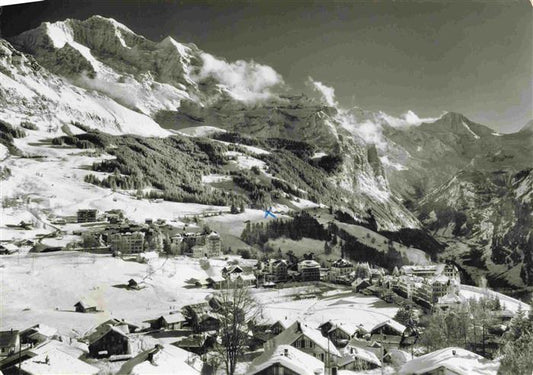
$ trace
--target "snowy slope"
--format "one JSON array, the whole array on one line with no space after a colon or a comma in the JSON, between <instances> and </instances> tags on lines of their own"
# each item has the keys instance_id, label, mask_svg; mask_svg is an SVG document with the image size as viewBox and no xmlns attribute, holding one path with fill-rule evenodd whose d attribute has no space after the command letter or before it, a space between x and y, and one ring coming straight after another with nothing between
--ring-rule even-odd
<instances>
[{"instance_id":1,"label":"snowy slope","mask_svg":"<svg viewBox=\"0 0 533 375\"><path fill-rule=\"evenodd\" d=\"M0 39L0 111L3 119L14 125L18 124L23 121L29 121L37 125L42 132L58 132L63 125L75 122L113 134L120 134L129 133L147 136L165 136L170 133L163 129L149 117L125 107L106 96L74 86L64 79L45 71L30 57L24 55L17 51L6 41Z\"/></svg>"}]
</instances>

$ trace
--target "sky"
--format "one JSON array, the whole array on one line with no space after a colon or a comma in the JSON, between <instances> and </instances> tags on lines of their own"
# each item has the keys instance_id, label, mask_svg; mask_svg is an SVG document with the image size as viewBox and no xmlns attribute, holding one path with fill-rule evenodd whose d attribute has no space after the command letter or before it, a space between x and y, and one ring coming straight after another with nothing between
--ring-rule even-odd
<instances>
[{"instance_id":1,"label":"sky","mask_svg":"<svg viewBox=\"0 0 533 375\"><path fill-rule=\"evenodd\" d=\"M472 120L506 133L516 131L533 118L533 7L528 0L471 0L323 1L301 0L237 1L73 0L47 0L39 3L4 7L1 16L2 36L9 36L37 26L44 21L55 21L70 18L84 19L95 14L114 18L139 34L157 41L169 35L181 42L192 42L205 51L231 61L241 59L254 61L273 67L295 91L315 95L307 83L309 77L335 89L337 101L344 107L356 106L373 111L381 110L396 116L411 110L421 117L435 117L446 111L461 112Z\"/></svg>"}]
</instances>

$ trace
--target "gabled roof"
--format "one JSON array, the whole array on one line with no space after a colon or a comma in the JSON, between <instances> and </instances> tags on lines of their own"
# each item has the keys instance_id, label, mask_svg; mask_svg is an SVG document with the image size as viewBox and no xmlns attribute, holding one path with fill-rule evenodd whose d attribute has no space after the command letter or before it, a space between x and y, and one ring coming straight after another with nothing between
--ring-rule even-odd
<instances>
[{"instance_id":1,"label":"gabled roof","mask_svg":"<svg viewBox=\"0 0 533 375\"><path fill-rule=\"evenodd\" d=\"M26 333L26 332L30 334L29 337L34 336L32 335L39 334L47 337L51 337L53 336L57 333L57 329L43 324L37 324L33 326L22 332L20 333Z\"/></svg>"},{"instance_id":2,"label":"gabled roof","mask_svg":"<svg viewBox=\"0 0 533 375\"><path fill-rule=\"evenodd\" d=\"M254 375L268 368L273 365L278 364L300 375L314 375L318 373L324 373L324 363L316 358L297 349L289 345L280 345L267 350L261 355L253 360L246 373L249 375Z\"/></svg>"},{"instance_id":3,"label":"gabled roof","mask_svg":"<svg viewBox=\"0 0 533 375\"><path fill-rule=\"evenodd\" d=\"M144 351L124 364L118 373L123 374L139 375L144 374L159 374L163 375L175 373L182 375L199 375L203 365L201 359L196 355L173 345L159 345L154 348Z\"/></svg>"},{"instance_id":4,"label":"gabled roof","mask_svg":"<svg viewBox=\"0 0 533 375\"><path fill-rule=\"evenodd\" d=\"M219 275L214 275L216 276L212 276L206 279L208 282L212 282L216 283L219 282L223 282L227 280L223 277Z\"/></svg>"},{"instance_id":5,"label":"gabled roof","mask_svg":"<svg viewBox=\"0 0 533 375\"><path fill-rule=\"evenodd\" d=\"M85 297L79 300L74 306L80 305L85 309L92 307L98 308L97 303L90 298L89 297Z\"/></svg>"},{"instance_id":6,"label":"gabled roof","mask_svg":"<svg viewBox=\"0 0 533 375\"><path fill-rule=\"evenodd\" d=\"M384 321L376 325L371 329L371 333L380 328L384 326L388 326L394 330L401 334L405 331L406 327L400 323L392 319L391 319Z\"/></svg>"},{"instance_id":7,"label":"gabled roof","mask_svg":"<svg viewBox=\"0 0 533 375\"><path fill-rule=\"evenodd\" d=\"M182 314L178 312L175 313L166 315L160 317L167 323L170 324L182 322L186 321L186 320Z\"/></svg>"},{"instance_id":8,"label":"gabled roof","mask_svg":"<svg viewBox=\"0 0 533 375\"><path fill-rule=\"evenodd\" d=\"M94 375L99 373L100 369L90 365L59 350L55 349L23 361L20 366L22 371L27 374L34 375L48 375L70 374L83 375Z\"/></svg>"},{"instance_id":9,"label":"gabled roof","mask_svg":"<svg viewBox=\"0 0 533 375\"><path fill-rule=\"evenodd\" d=\"M240 274L240 275L236 277L236 279L240 279L244 281L255 281L256 279L255 275L251 274Z\"/></svg>"},{"instance_id":10,"label":"gabled roof","mask_svg":"<svg viewBox=\"0 0 533 375\"><path fill-rule=\"evenodd\" d=\"M358 328L356 324L352 324L338 323L339 324L334 324L331 328L328 333L330 333L336 330L340 330L347 334L349 336L353 336L351 335L355 334L358 329Z\"/></svg>"},{"instance_id":11,"label":"gabled roof","mask_svg":"<svg viewBox=\"0 0 533 375\"><path fill-rule=\"evenodd\" d=\"M89 344L91 345L98 341L105 336L111 332L118 334L123 337L128 338L127 334L119 328L114 326L108 325L107 325L98 330L91 335L88 340L89 340Z\"/></svg>"},{"instance_id":12,"label":"gabled roof","mask_svg":"<svg viewBox=\"0 0 533 375\"><path fill-rule=\"evenodd\" d=\"M244 272L242 268L238 265L230 265L228 266L223 268L223 272L230 273L240 273Z\"/></svg>"},{"instance_id":13,"label":"gabled roof","mask_svg":"<svg viewBox=\"0 0 533 375\"><path fill-rule=\"evenodd\" d=\"M312 328L305 323L297 321L273 338L269 340L269 345L279 346L280 345L291 345L303 335L306 337L316 345L326 351L329 349L330 354L341 357L340 353L332 343L328 344L328 339L322 336L321 332L319 330Z\"/></svg>"},{"instance_id":14,"label":"gabled roof","mask_svg":"<svg viewBox=\"0 0 533 375\"><path fill-rule=\"evenodd\" d=\"M289 327L293 324L295 323L295 321L291 319L280 319L272 324L271 327L275 325L275 324L279 324L281 325L283 329L287 329Z\"/></svg>"},{"instance_id":15,"label":"gabled roof","mask_svg":"<svg viewBox=\"0 0 533 375\"><path fill-rule=\"evenodd\" d=\"M414 359L404 364L400 370L400 374L424 374L440 368L443 368L460 375L467 375L471 374L484 375L493 375L497 374L499 367L499 362L489 360L479 355L464 349L457 347L448 347L427 354Z\"/></svg>"}]
</instances>

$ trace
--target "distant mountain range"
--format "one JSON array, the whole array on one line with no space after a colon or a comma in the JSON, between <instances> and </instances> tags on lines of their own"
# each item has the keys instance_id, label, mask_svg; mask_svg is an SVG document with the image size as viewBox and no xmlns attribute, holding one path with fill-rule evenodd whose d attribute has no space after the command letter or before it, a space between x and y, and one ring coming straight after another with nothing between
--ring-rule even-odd
<instances>
[{"instance_id":1,"label":"distant mountain range","mask_svg":"<svg viewBox=\"0 0 533 375\"><path fill-rule=\"evenodd\" d=\"M222 131L250 137L252 141L232 139L232 143L264 142L276 138L300 142L312 152L297 154L303 169L298 181L324 175L324 189L335 192L335 200L317 190L305 192L325 197L319 202L349 212L361 221L367 220L369 214L375 217L380 230L394 231L403 228L428 230L441 241L456 240L466 243L468 249L480 249L489 274L515 287L533 283L532 208L533 121L515 134L500 134L457 113L449 112L435 119L420 119L410 111L402 119L357 108L345 110L328 101L324 102L292 92L275 69L253 62L229 62L201 50L193 44L185 44L168 37L159 42L150 41L110 18L95 16L83 21L71 20L44 24L7 40L0 40L0 110L3 120L15 126L28 121L54 136L68 135L67 127L73 123L115 135L130 134L148 137L182 136L192 134L206 136ZM465 259L469 253L464 251L455 255L459 262ZM303 183L295 189L311 189L317 185Z\"/></svg>"}]
</instances>

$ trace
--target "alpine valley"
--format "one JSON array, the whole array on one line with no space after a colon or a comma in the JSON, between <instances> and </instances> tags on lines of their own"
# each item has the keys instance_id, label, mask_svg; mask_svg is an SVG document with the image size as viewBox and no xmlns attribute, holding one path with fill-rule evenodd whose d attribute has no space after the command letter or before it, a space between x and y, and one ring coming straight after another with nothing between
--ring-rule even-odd
<instances>
[{"instance_id":1,"label":"alpine valley","mask_svg":"<svg viewBox=\"0 0 533 375\"><path fill-rule=\"evenodd\" d=\"M227 219L216 222L225 242L237 247L243 245L241 234L246 220L260 221L264 209L270 207L285 218L302 209L322 225L337 225L347 246L342 250L349 257L360 260L382 254L385 265L447 260L457 263L465 283L484 284L523 297L529 294L533 285L533 121L515 134L501 134L458 113L448 112L434 119L421 119L410 111L400 118L356 108L339 108L331 89L310 78L308 84L317 91L317 99L293 91L273 68L251 61L230 62L205 52L192 43L181 43L169 37L157 42L145 38L112 19L95 16L88 19L45 23L8 40L0 39L0 144L3 204L6 221L17 223L22 219L50 229L53 215L73 215L79 208L122 209L129 218L143 220L156 215L171 220L184 213L192 214L220 210ZM244 213L230 214L234 206L246 208ZM368 232L382 239L370 241Z\"/></svg>"}]
</instances>

